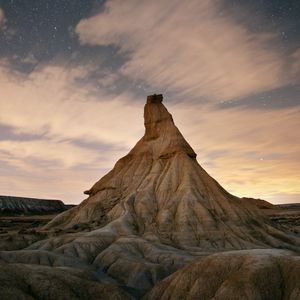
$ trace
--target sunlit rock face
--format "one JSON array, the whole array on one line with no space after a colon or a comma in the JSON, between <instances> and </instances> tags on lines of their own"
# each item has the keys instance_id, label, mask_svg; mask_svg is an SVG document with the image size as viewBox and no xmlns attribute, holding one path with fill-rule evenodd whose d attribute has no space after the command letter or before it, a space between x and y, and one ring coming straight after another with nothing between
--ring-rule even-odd
<instances>
[{"instance_id":1,"label":"sunlit rock face","mask_svg":"<svg viewBox=\"0 0 300 300\"><path fill-rule=\"evenodd\" d=\"M63 279L69 276L77 287L79 277L84 276L84 284L80 288L80 293L97 283L95 294L87 294L86 299L109 299L105 293L101 297L101 289L115 294L117 299L135 298L158 299L172 299L176 287L181 299L199 299L205 278L198 282L198 275L211 267L216 271L219 265L224 272L214 281L212 273L207 278L207 292L204 299L212 299L215 291L221 294L220 285L224 282L246 262L256 261L257 251L264 254L271 266L260 273L266 276L274 271L278 256L286 256L292 260L280 260L280 267L287 271L291 264L300 267L298 257L300 242L296 235L290 235L275 227L251 202L231 195L206 173L196 160L196 154L175 125L172 117L162 102L162 95L150 95L144 109L145 134L127 155L119 160L112 170L85 192L90 196L79 205L59 215L40 230L47 236L25 248L14 248L18 251L0 251L0 264L11 264L12 271L6 276L14 276L14 272L20 274L34 272L35 264L46 282L54 277L69 294L75 290L69 289L70 283ZM22 277L25 285L15 287L22 292L40 290L40 279L29 280ZM252 284L252 274L256 274L254 269L245 267L241 270L245 286L248 280ZM289 285L289 291L297 287L298 281L284 274L283 284ZM219 256L214 253L259 248L247 253L232 252L230 256ZM273 253L274 259L269 257L269 248L286 248L290 251ZM229 288L217 299L233 299ZM250 295L244 299L262 299ZM45 299L54 299L44 294L40 294ZM180 287L187 292L179 294ZM183 278L182 286L176 283ZM230 284L236 284L233 279ZM60 295L63 300L63 290Z\"/></svg>"},{"instance_id":2,"label":"sunlit rock face","mask_svg":"<svg viewBox=\"0 0 300 300\"><path fill-rule=\"evenodd\" d=\"M144 109L144 116L145 134L128 154L119 160L111 171L97 182L86 192L90 196L81 205L55 218L46 228L50 229L58 226L64 228L70 227L77 223L87 223L103 219L102 225L108 225L111 232L120 235L137 235L148 240L159 242L173 246L183 248L195 247L208 250L231 249L244 249L258 247L276 247L281 246L290 247L297 242L270 225L256 207L230 194L219 185L214 179L209 176L196 160L196 154L175 125L172 117L162 102L162 95L152 95L147 97L147 102Z\"/></svg>"}]
</instances>

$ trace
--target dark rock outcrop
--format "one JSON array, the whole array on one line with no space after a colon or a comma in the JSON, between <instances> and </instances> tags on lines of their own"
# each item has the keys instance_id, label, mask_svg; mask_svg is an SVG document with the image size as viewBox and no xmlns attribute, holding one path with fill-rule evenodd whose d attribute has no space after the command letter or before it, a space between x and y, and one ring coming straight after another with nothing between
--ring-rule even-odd
<instances>
[{"instance_id":1,"label":"dark rock outcrop","mask_svg":"<svg viewBox=\"0 0 300 300\"><path fill-rule=\"evenodd\" d=\"M21 197L5 196L0 196L0 214L16 215L23 214L39 214L56 213L63 212L69 208L60 200L49 200L30 198Z\"/></svg>"}]
</instances>

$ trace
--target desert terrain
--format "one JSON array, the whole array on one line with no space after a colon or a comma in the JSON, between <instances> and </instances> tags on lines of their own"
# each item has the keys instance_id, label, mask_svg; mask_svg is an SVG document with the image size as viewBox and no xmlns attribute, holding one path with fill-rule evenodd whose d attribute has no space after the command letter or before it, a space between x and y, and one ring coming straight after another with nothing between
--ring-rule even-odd
<instances>
[{"instance_id":1,"label":"desert terrain","mask_svg":"<svg viewBox=\"0 0 300 300\"><path fill-rule=\"evenodd\" d=\"M150 95L144 109L145 134L128 154L117 162L112 170L84 192L88 197L78 205L55 213L32 214L28 211L22 215L3 214L0 219L0 299L194 299L284 299L295 300L300 298L300 242L299 225L300 209L298 205L276 206L262 200L236 197L228 192L201 167L196 158L196 154L175 125L173 118L162 102L162 95Z\"/></svg>"}]
</instances>

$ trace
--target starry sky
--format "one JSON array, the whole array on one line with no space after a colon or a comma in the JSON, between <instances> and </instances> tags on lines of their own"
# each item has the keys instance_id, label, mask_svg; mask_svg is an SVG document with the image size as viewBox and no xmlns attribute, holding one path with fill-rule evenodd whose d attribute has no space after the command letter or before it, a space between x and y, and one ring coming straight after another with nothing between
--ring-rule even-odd
<instances>
[{"instance_id":1,"label":"starry sky","mask_svg":"<svg viewBox=\"0 0 300 300\"><path fill-rule=\"evenodd\" d=\"M0 0L0 194L42 198L61 199L67 203L78 203L84 199L83 192L112 168L117 159L125 155L143 134L143 108L147 94L163 93L165 105L172 114L176 124L198 154L198 162L229 191L235 195L262 198L274 203L300 202L300 0L162 0L158 1L130 0Z\"/></svg>"}]
</instances>

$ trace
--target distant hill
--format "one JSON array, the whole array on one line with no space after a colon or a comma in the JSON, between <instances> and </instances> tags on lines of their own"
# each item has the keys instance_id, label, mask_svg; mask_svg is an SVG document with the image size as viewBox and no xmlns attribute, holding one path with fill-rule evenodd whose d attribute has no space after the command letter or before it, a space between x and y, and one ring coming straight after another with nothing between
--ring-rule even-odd
<instances>
[{"instance_id":1,"label":"distant hill","mask_svg":"<svg viewBox=\"0 0 300 300\"><path fill-rule=\"evenodd\" d=\"M295 203L277 204L273 204L265 200L253 198L246 197L242 197L244 198L240 198L243 200L253 204L259 208L262 209L300 209L300 203Z\"/></svg>"},{"instance_id":2,"label":"distant hill","mask_svg":"<svg viewBox=\"0 0 300 300\"><path fill-rule=\"evenodd\" d=\"M277 206L270 203L265 200L252 198L244 197L243 196L242 200L247 201L249 203L253 204L259 208L262 209L276 209L277 207Z\"/></svg>"},{"instance_id":3,"label":"distant hill","mask_svg":"<svg viewBox=\"0 0 300 300\"><path fill-rule=\"evenodd\" d=\"M300 203L295 203L277 204L273 204L265 200L253 198L243 197L242 200L246 201L255 205L259 208L262 209L300 209Z\"/></svg>"},{"instance_id":4,"label":"distant hill","mask_svg":"<svg viewBox=\"0 0 300 300\"><path fill-rule=\"evenodd\" d=\"M38 214L57 213L62 212L70 208L70 205L65 205L62 200L57 200L41 199L21 197L7 196L0 196L0 214L18 215L21 214Z\"/></svg>"}]
</instances>

